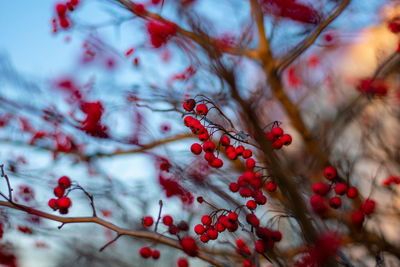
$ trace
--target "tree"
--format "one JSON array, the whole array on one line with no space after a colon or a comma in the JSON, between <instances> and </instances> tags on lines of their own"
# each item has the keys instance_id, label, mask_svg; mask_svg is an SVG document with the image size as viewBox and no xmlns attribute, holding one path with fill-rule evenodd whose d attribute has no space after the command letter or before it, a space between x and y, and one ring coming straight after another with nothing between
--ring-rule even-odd
<instances>
[{"instance_id":1,"label":"tree","mask_svg":"<svg viewBox=\"0 0 400 267\"><path fill-rule=\"evenodd\" d=\"M81 259L73 264L100 266L137 266L128 260L143 258L143 264L188 266L188 260L199 259L202 265L225 266L373 266L397 265L400 258L397 230L400 221L397 188L399 183L398 100L398 34L400 27L397 6L389 1L367 5L349 0L306 1L286 0L213 1L201 0L150 1L145 2L121 0L92 2L72 0L55 2L50 26L55 38L64 38L66 45L84 36L79 58L70 74L49 77L46 81L24 78L4 56L1 61L2 90L0 108L1 141L5 144L0 173L3 186L0 196L2 234L4 239L18 235L13 230L37 236L36 247L51 246L49 240L61 232L66 233L63 242L74 242L74 255ZM10 267L21 263L14 242L4 242L0 245L0 263ZM372 13L365 22L358 17L370 7L382 6L380 22L371 26ZM92 23L89 19L99 5L106 9L102 22ZM88 225L98 225L106 231L85 249L78 245L102 232ZM125 256L103 255L119 244L124 248ZM56 265L69 265L70 257L63 256ZM130 178L137 173L147 178L133 183ZM349 39L347 31L359 38ZM59 222L57 230L51 222ZM78 230L78 224L87 225Z\"/></svg>"}]
</instances>

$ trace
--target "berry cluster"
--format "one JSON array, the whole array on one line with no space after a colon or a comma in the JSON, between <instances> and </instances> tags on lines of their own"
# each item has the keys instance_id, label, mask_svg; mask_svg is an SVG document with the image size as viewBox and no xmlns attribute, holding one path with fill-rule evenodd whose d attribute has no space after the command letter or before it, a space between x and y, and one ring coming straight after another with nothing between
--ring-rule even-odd
<instances>
[{"instance_id":1,"label":"berry cluster","mask_svg":"<svg viewBox=\"0 0 400 267\"><path fill-rule=\"evenodd\" d=\"M70 12L74 11L76 7L79 3L79 0L71 0L64 3L57 3L55 7L56 13L57 13L59 26L64 29L68 29L70 26L70 20L67 13L68 11ZM53 33L57 33L57 19L53 18L52 22L53 28Z\"/></svg>"},{"instance_id":2,"label":"berry cluster","mask_svg":"<svg viewBox=\"0 0 400 267\"><path fill-rule=\"evenodd\" d=\"M388 187L392 185L393 183L396 184L400 184L400 178L396 176L392 175L388 178L384 179L382 183L384 185L382 186Z\"/></svg>"},{"instance_id":3,"label":"berry cluster","mask_svg":"<svg viewBox=\"0 0 400 267\"><path fill-rule=\"evenodd\" d=\"M68 213L68 209L71 207L72 203L70 199L65 194L65 190L71 187L71 182L70 178L66 176L61 176L58 181L58 185L54 189L54 194L57 198L58 199L51 198L48 203L49 207L53 209L54 210L59 210L60 214L66 214Z\"/></svg>"},{"instance_id":4,"label":"berry cluster","mask_svg":"<svg viewBox=\"0 0 400 267\"><path fill-rule=\"evenodd\" d=\"M140 256L146 259L151 257L156 260L160 258L160 252L157 250L151 250L151 248L149 247L142 247L139 251Z\"/></svg>"},{"instance_id":5,"label":"berry cluster","mask_svg":"<svg viewBox=\"0 0 400 267\"><path fill-rule=\"evenodd\" d=\"M355 199L358 195L358 190L354 187L350 187L346 184L341 182L337 182L337 171L335 167L330 166L324 169L324 177L331 182L330 184L323 182L318 182L313 185L312 189L315 194L310 199L310 203L312 208L314 212L320 215L324 215L328 211L328 207L325 202L324 197L330 193L333 187L335 195L329 199L329 206L334 209L339 209L342 205L342 199L339 197L345 195L350 199ZM352 212L350 218L353 225L357 227L361 227L366 216L370 215L374 212L375 208L375 201L371 199L366 199L360 206L358 210Z\"/></svg>"},{"instance_id":6,"label":"berry cluster","mask_svg":"<svg viewBox=\"0 0 400 267\"><path fill-rule=\"evenodd\" d=\"M268 140L272 142L272 147L275 149L281 149L284 145L287 146L291 144L292 143L292 139L291 135L287 134L285 134L282 128L278 126L276 126L272 128L271 131L266 133L265 135Z\"/></svg>"}]
</instances>

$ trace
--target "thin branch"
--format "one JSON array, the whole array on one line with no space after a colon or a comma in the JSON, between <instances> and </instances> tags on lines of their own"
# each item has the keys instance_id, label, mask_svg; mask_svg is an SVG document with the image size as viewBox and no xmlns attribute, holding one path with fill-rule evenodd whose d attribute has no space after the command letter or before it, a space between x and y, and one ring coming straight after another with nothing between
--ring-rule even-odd
<instances>
[{"instance_id":1,"label":"thin branch","mask_svg":"<svg viewBox=\"0 0 400 267\"><path fill-rule=\"evenodd\" d=\"M326 27L338 17L345 9L349 5L351 0L343 0L331 13L325 20L321 22L315 30L293 49L277 63L276 69L278 70L278 73L281 73L297 58L312 45Z\"/></svg>"}]
</instances>

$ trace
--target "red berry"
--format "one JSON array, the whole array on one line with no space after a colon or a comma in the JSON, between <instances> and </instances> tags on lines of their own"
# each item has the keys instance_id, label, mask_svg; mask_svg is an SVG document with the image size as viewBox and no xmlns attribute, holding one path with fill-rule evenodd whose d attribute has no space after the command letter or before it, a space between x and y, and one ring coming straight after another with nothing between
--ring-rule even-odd
<instances>
[{"instance_id":1,"label":"red berry","mask_svg":"<svg viewBox=\"0 0 400 267\"><path fill-rule=\"evenodd\" d=\"M358 192L357 188L353 187L350 187L347 192L347 194L348 198L353 199L357 197L358 196Z\"/></svg>"},{"instance_id":2,"label":"red berry","mask_svg":"<svg viewBox=\"0 0 400 267\"><path fill-rule=\"evenodd\" d=\"M58 199L57 198L56 203L57 207L61 209L68 209L71 205L71 200L67 197L62 197Z\"/></svg>"},{"instance_id":3,"label":"red berry","mask_svg":"<svg viewBox=\"0 0 400 267\"><path fill-rule=\"evenodd\" d=\"M329 166L324 169L324 177L329 180L331 180L335 178L336 178L337 174L337 172L336 168L332 166Z\"/></svg>"},{"instance_id":4,"label":"red berry","mask_svg":"<svg viewBox=\"0 0 400 267\"><path fill-rule=\"evenodd\" d=\"M69 28L70 24L67 18L66 17L62 17L59 19L59 23L62 28L65 29Z\"/></svg>"},{"instance_id":5,"label":"red berry","mask_svg":"<svg viewBox=\"0 0 400 267\"><path fill-rule=\"evenodd\" d=\"M199 115L206 116L208 112L208 107L204 104L200 104L198 105L197 105L196 109L196 113Z\"/></svg>"},{"instance_id":6,"label":"red berry","mask_svg":"<svg viewBox=\"0 0 400 267\"><path fill-rule=\"evenodd\" d=\"M176 225L172 225L168 227L168 232L172 235L176 235L178 232L179 231L178 227L174 226Z\"/></svg>"},{"instance_id":7,"label":"red berry","mask_svg":"<svg viewBox=\"0 0 400 267\"><path fill-rule=\"evenodd\" d=\"M245 149L244 148L243 146L239 145L238 148L237 146L235 150L236 154L241 155Z\"/></svg>"},{"instance_id":8,"label":"red berry","mask_svg":"<svg viewBox=\"0 0 400 267\"><path fill-rule=\"evenodd\" d=\"M252 158L248 158L246 161L246 168L248 169L252 169L255 167L255 163L256 164L254 159Z\"/></svg>"},{"instance_id":9,"label":"red berry","mask_svg":"<svg viewBox=\"0 0 400 267\"><path fill-rule=\"evenodd\" d=\"M281 141L283 145L288 146L292 143L292 138L289 134L285 134L280 138L280 142Z\"/></svg>"},{"instance_id":10,"label":"red berry","mask_svg":"<svg viewBox=\"0 0 400 267\"><path fill-rule=\"evenodd\" d=\"M152 258L156 260L160 258L160 252L157 250L153 250L152 253Z\"/></svg>"},{"instance_id":11,"label":"red berry","mask_svg":"<svg viewBox=\"0 0 400 267\"><path fill-rule=\"evenodd\" d=\"M187 237L183 237L180 241L180 245L182 246L182 250L188 255L194 257L198 255L198 249L197 245L195 241L192 237L186 236Z\"/></svg>"},{"instance_id":12,"label":"red berry","mask_svg":"<svg viewBox=\"0 0 400 267\"><path fill-rule=\"evenodd\" d=\"M54 188L54 195L59 198L61 198L64 194L65 190L62 188L58 186Z\"/></svg>"},{"instance_id":13,"label":"red berry","mask_svg":"<svg viewBox=\"0 0 400 267\"><path fill-rule=\"evenodd\" d=\"M334 197L332 197L329 202L329 204L332 208L336 209L340 207L342 203L340 198L336 196Z\"/></svg>"},{"instance_id":14,"label":"red berry","mask_svg":"<svg viewBox=\"0 0 400 267\"><path fill-rule=\"evenodd\" d=\"M212 220L208 215L204 215L203 217L202 215L201 221L203 224L204 225L211 225L212 221Z\"/></svg>"},{"instance_id":15,"label":"red berry","mask_svg":"<svg viewBox=\"0 0 400 267\"><path fill-rule=\"evenodd\" d=\"M191 152L196 155L197 155L201 154L202 150L202 148L200 144L196 143L195 143L191 145Z\"/></svg>"},{"instance_id":16,"label":"red berry","mask_svg":"<svg viewBox=\"0 0 400 267\"><path fill-rule=\"evenodd\" d=\"M58 183L59 187L63 189L66 189L70 187L71 186L71 182L70 178L66 176L63 176L59 178Z\"/></svg>"},{"instance_id":17,"label":"red berry","mask_svg":"<svg viewBox=\"0 0 400 267\"><path fill-rule=\"evenodd\" d=\"M281 241L282 237L282 235L280 231L276 230L275 231L271 231L271 237L274 242L277 242Z\"/></svg>"},{"instance_id":18,"label":"red berry","mask_svg":"<svg viewBox=\"0 0 400 267\"><path fill-rule=\"evenodd\" d=\"M260 222L259 221L259 220L256 215L252 214L248 214L246 217L246 221L251 225L254 227L258 227Z\"/></svg>"},{"instance_id":19,"label":"red berry","mask_svg":"<svg viewBox=\"0 0 400 267\"><path fill-rule=\"evenodd\" d=\"M278 149L282 148L283 144L280 139L276 139L272 144L272 146L274 149Z\"/></svg>"},{"instance_id":20,"label":"red berry","mask_svg":"<svg viewBox=\"0 0 400 267\"><path fill-rule=\"evenodd\" d=\"M210 165L215 168L221 168L223 165L223 161L221 159L217 158L215 158L211 163Z\"/></svg>"},{"instance_id":21,"label":"red berry","mask_svg":"<svg viewBox=\"0 0 400 267\"><path fill-rule=\"evenodd\" d=\"M229 220L233 221L237 221L238 219L238 214L234 212L230 212L227 217Z\"/></svg>"},{"instance_id":22,"label":"red berry","mask_svg":"<svg viewBox=\"0 0 400 267\"><path fill-rule=\"evenodd\" d=\"M192 111L196 105L196 101L193 99L186 99L183 104L183 108L187 111Z\"/></svg>"},{"instance_id":23,"label":"red berry","mask_svg":"<svg viewBox=\"0 0 400 267\"><path fill-rule=\"evenodd\" d=\"M234 193L238 191L239 189L239 185L237 183L231 182L233 183L230 183L229 187L230 191L234 192Z\"/></svg>"},{"instance_id":24,"label":"red berry","mask_svg":"<svg viewBox=\"0 0 400 267\"><path fill-rule=\"evenodd\" d=\"M209 229L207 232L207 236L208 236L210 240L216 240L218 237L218 231L214 229Z\"/></svg>"},{"instance_id":25,"label":"red berry","mask_svg":"<svg viewBox=\"0 0 400 267\"><path fill-rule=\"evenodd\" d=\"M203 143L203 148L204 152L214 152L215 148L215 146L213 142L209 141Z\"/></svg>"},{"instance_id":26,"label":"red berry","mask_svg":"<svg viewBox=\"0 0 400 267\"><path fill-rule=\"evenodd\" d=\"M351 215L351 221L353 224L355 226L360 228L362 225L364 221L364 213L362 211L358 210L359 211L354 211Z\"/></svg>"},{"instance_id":27,"label":"red berry","mask_svg":"<svg viewBox=\"0 0 400 267\"><path fill-rule=\"evenodd\" d=\"M184 118L184 122L185 126L190 127L191 123L191 122L194 118L191 116L187 116Z\"/></svg>"},{"instance_id":28,"label":"red berry","mask_svg":"<svg viewBox=\"0 0 400 267\"><path fill-rule=\"evenodd\" d=\"M327 194L330 190L330 186L327 184L323 182L317 182L319 183L315 183L312 188L313 192L319 195L323 196Z\"/></svg>"},{"instance_id":29,"label":"red berry","mask_svg":"<svg viewBox=\"0 0 400 267\"><path fill-rule=\"evenodd\" d=\"M257 203L253 200L248 200L246 204L247 208L251 210L255 210L257 206Z\"/></svg>"},{"instance_id":30,"label":"red berry","mask_svg":"<svg viewBox=\"0 0 400 267\"><path fill-rule=\"evenodd\" d=\"M210 239L208 235L206 234L208 233L205 233L200 236L200 240L204 243L207 243L209 240Z\"/></svg>"},{"instance_id":31,"label":"red berry","mask_svg":"<svg viewBox=\"0 0 400 267\"><path fill-rule=\"evenodd\" d=\"M374 200L370 199L366 199L362 204L361 206L361 210L363 211L365 215L369 215L373 213L375 209L375 207L376 205Z\"/></svg>"},{"instance_id":32,"label":"red berry","mask_svg":"<svg viewBox=\"0 0 400 267\"><path fill-rule=\"evenodd\" d=\"M265 135L268 140L272 142L274 142L275 138L275 136L271 133L273 132L267 132Z\"/></svg>"},{"instance_id":33,"label":"red berry","mask_svg":"<svg viewBox=\"0 0 400 267\"><path fill-rule=\"evenodd\" d=\"M275 127L273 127L271 132L275 137L279 137L283 135L283 129L281 127L277 126Z\"/></svg>"},{"instance_id":34,"label":"red berry","mask_svg":"<svg viewBox=\"0 0 400 267\"><path fill-rule=\"evenodd\" d=\"M257 240L255 243L255 250L259 253L263 253L265 252L264 243L262 240Z\"/></svg>"},{"instance_id":35,"label":"red berry","mask_svg":"<svg viewBox=\"0 0 400 267\"><path fill-rule=\"evenodd\" d=\"M244 260L243 263L243 267L254 267L254 265L248 260Z\"/></svg>"},{"instance_id":36,"label":"red berry","mask_svg":"<svg viewBox=\"0 0 400 267\"><path fill-rule=\"evenodd\" d=\"M139 251L140 256L146 259L150 257L152 254L152 252L150 248L148 247L142 247Z\"/></svg>"},{"instance_id":37,"label":"red berry","mask_svg":"<svg viewBox=\"0 0 400 267\"><path fill-rule=\"evenodd\" d=\"M246 246L246 245L242 238L237 238L235 242L238 248L242 248Z\"/></svg>"},{"instance_id":38,"label":"red berry","mask_svg":"<svg viewBox=\"0 0 400 267\"><path fill-rule=\"evenodd\" d=\"M209 139L209 135L207 131L198 135L199 139L199 140L203 142L208 140Z\"/></svg>"},{"instance_id":39,"label":"red berry","mask_svg":"<svg viewBox=\"0 0 400 267\"><path fill-rule=\"evenodd\" d=\"M343 183L337 183L334 189L336 194L338 195L342 195L346 194L347 190L347 185Z\"/></svg>"},{"instance_id":40,"label":"red berry","mask_svg":"<svg viewBox=\"0 0 400 267\"><path fill-rule=\"evenodd\" d=\"M320 214L325 213L327 210L327 206L326 206L322 196L318 195L313 195L310 199L310 203L314 212Z\"/></svg>"},{"instance_id":41,"label":"red berry","mask_svg":"<svg viewBox=\"0 0 400 267\"><path fill-rule=\"evenodd\" d=\"M266 204L267 200L267 199L264 195L260 194L262 195L258 195L254 197L254 201L255 200L257 204L262 205Z\"/></svg>"},{"instance_id":42,"label":"red berry","mask_svg":"<svg viewBox=\"0 0 400 267\"><path fill-rule=\"evenodd\" d=\"M205 231L205 227L204 229L203 225L199 224L197 224L194 228L195 233L199 235L203 234Z\"/></svg>"},{"instance_id":43,"label":"red berry","mask_svg":"<svg viewBox=\"0 0 400 267\"><path fill-rule=\"evenodd\" d=\"M148 227L152 226L154 221L152 217L150 216L145 216L142 221L144 226L147 227Z\"/></svg>"},{"instance_id":44,"label":"red berry","mask_svg":"<svg viewBox=\"0 0 400 267\"><path fill-rule=\"evenodd\" d=\"M183 258L179 258L177 262L177 266L180 267L189 267L189 263L188 263L187 259Z\"/></svg>"},{"instance_id":45,"label":"red berry","mask_svg":"<svg viewBox=\"0 0 400 267\"><path fill-rule=\"evenodd\" d=\"M208 162L210 163L211 162L215 159L215 155L211 152L206 152L204 155L204 159Z\"/></svg>"},{"instance_id":46,"label":"red berry","mask_svg":"<svg viewBox=\"0 0 400 267\"><path fill-rule=\"evenodd\" d=\"M58 3L56 6L56 11L59 17L64 17L66 13L67 9L66 5L61 3Z\"/></svg>"},{"instance_id":47,"label":"red berry","mask_svg":"<svg viewBox=\"0 0 400 267\"><path fill-rule=\"evenodd\" d=\"M236 160L237 158L237 156L236 152L232 151L233 152L230 152L227 154L228 158L232 160Z\"/></svg>"},{"instance_id":48,"label":"red berry","mask_svg":"<svg viewBox=\"0 0 400 267\"><path fill-rule=\"evenodd\" d=\"M229 137L228 137L224 135L224 136L221 137L220 142L224 147L226 147L230 145L230 141Z\"/></svg>"},{"instance_id":49,"label":"red berry","mask_svg":"<svg viewBox=\"0 0 400 267\"><path fill-rule=\"evenodd\" d=\"M171 226L173 224L173 220L172 216L168 215L164 215L162 220L164 225L169 226Z\"/></svg>"},{"instance_id":50,"label":"red berry","mask_svg":"<svg viewBox=\"0 0 400 267\"><path fill-rule=\"evenodd\" d=\"M56 204L57 200L53 198L48 201L48 206L54 210L56 210L58 208Z\"/></svg>"},{"instance_id":51,"label":"red berry","mask_svg":"<svg viewBox=\"0 0 400 267\"><path fill-rule=\"evenodd\" d=\"M252 151L250 149L246 149L242 152L242 156L245 160L246 159L252 156Z\"/></svg>"},{"instance_id":52,"label":"red berry","mask_svg":"<svg viewBox=\"0 0 400 267\"><path fill-rule=\"evenodd\" d=\"M266 190L270 192L275 192L277 188L277 187L276 183L272 181L268 181L265 186Z\"/></svg>"}]
</instances>

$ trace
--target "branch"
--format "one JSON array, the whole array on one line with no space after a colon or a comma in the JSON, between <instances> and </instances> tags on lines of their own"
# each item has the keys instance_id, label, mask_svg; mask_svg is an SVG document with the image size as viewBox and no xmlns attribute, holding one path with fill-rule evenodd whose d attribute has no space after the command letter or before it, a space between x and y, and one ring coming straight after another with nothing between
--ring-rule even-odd
<instances>
[{"instance_id":1,"label":"branch","mask_svg":"<svg viewBox=\"0 0 400 267\"><path fill-rule=\"evenodd\" d=\"M279 62L277 62L277 68L278 73L282 73L284 69L285 69L298 57L313 44L318 37L325 28L340 15L349 4L351 0L343 0L337 7L325 20L321 22L315 30L300 43L294 48Z\"/></svg>"},{"instance_id":2,"label":"branch","mask_svg":"<svg viewBox=\"0 0 400 267\"><path fill-rule=\"evenodd\" d=\"M47 213L27 206L8 202L9 201L0 201L0 206L8 207L14 209L22 211L34 215L54 221L61 222L62 224L77 223L92 223L100 225L113 231L117 233L117 238L124 235L150 240L164 244L168 246L173 247L178 249L182 249L178 241L171 238L166 237L162 235L154 233L142 231L136 231L123 228L119 227L112 223L97 217L63 217ZM201 252L197 257L211 264L219 267L223 267L224 264L212 258Z\"/></svg>"}]
</instances>

